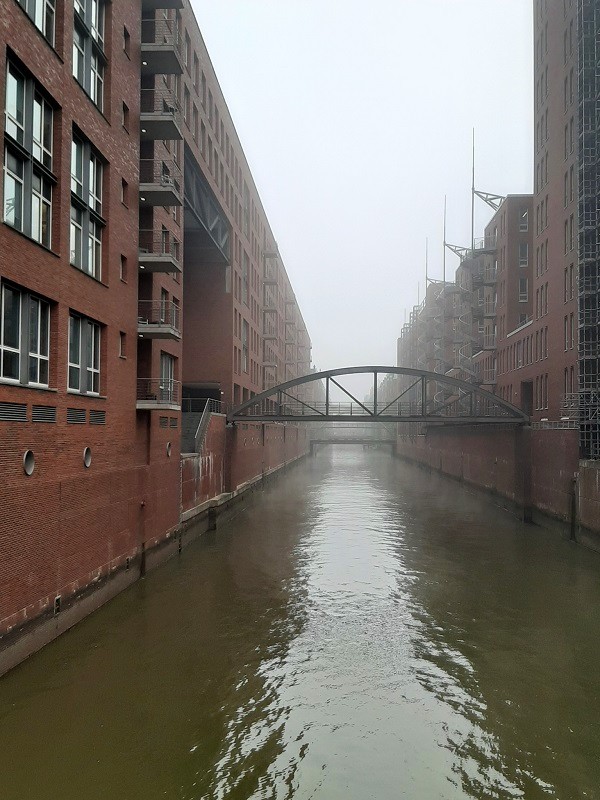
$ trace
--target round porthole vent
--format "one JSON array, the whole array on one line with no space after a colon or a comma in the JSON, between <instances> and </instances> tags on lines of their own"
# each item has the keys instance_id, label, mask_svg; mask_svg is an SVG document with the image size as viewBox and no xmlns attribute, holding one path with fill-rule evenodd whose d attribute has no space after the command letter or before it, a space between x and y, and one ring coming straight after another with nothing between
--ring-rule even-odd
<instances>
[{"instance_id":1,"label":"round porthole vent","mask_svg":"<svg viewBox=\"0 0 600 800\"><path fill-rule=\"evenodd\" d=\"M92 452L90 447L86 447L83 452L83 463L85 467L85 468L89 468L91 466L92 460Z\"/></svg>"},{"instance_id":2,"label":"round porthole vent","mask_svg":"<svg viewBox=\"0 0 600 800\"><path fill-rule=\"evenodd\" d=\"M35 467L35 458L34 454L32 450L28 450L24 453L23 460L23 467L24 471L27 476L31 476L34 471Z\"/></svg>"},{"instance_id":3,"label":"round porthole vent","mask_svg":"<svg viewBox=\"0 0 600 800\"><path fill-rule=\"evenodd\" d=\"M171 442L168 442L166 446L166 452L168 457L170 458L171 456L172 450L172 446Z\"/></svg>"}]
</instances>

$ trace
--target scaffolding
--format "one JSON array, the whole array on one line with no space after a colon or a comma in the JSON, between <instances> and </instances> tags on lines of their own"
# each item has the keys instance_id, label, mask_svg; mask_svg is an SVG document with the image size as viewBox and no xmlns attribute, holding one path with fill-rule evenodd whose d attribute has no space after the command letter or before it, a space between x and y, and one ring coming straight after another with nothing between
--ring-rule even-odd
<instances>
[{"instance_id":1,"label":"scaffolding","mask_svg":"<svg viewBox=\"0 0 600 800\"><path fill-rule=\"evenodd\" d=\"M600 459L600 345L599 336L600 310L600 260L599 221L600 190L599 137L600 49L598 45L600 10L597 0L578 0L578 60L579 188L579 272L578 293L579 315L579 382L580 454L583 459Z\"/></svg>"}]
</instances>

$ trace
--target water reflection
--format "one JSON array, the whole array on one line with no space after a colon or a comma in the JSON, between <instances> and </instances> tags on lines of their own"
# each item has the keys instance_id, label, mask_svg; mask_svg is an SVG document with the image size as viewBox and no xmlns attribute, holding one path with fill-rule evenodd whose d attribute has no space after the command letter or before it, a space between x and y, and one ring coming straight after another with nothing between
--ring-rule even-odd
<instances>
[{"instance_id":1,"label":"water reflection","mask_svg":"<svg viewBox=\"0 0 600 800\"><path fill-rule=\"evenodd\" d=\"M599 798L600 770L597 751L600 705L596 668L599 658L600 558L547 533L524 525L457 486L397 462L386 454L339 448L324 451L269 488L230 522L128 592L0 682L0 771L3 800L54 798L106 798L190 800L424 798Z\"/></svg>"}]
</instances>

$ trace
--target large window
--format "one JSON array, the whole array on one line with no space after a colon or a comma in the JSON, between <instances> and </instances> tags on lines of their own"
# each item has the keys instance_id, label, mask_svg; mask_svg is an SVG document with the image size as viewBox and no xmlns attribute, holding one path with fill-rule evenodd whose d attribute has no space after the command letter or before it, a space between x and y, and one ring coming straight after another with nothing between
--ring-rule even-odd
<instances>
[{"instance_id":1,"label":"large window","mask_svg":"<svg viewBox=\"0 0 600 800\"><path fill-rule=\"evenodd\" d=\"M246 374L249 370L248 348L249 332L249 323L245 320L243 320L242 325L242 369Z\"/></svg>"},{"instance_id":2,"label":"large window","mask_svg":"<svg viewBox=\"0 0 600 800\"><path fill-rule=\"evenodd\" d=\"M528 299L528 278L519 278L519 302L526 302Z\"/></svg>"},{"instance_id":3,"label":"large window","mask_svg":"<svg viewBox=\"0 0 600 800\"><path fill-rule=\"evenodd\" d=\"M0 288L0 376L3 380L21 384L47 387L49 380L50 307L47 301L7 284L2 284Z\"/></svg>"},{"instance_id":4,"label":"large window","mask_svg":"<svg viewBox=\"0 0 600 800\"><path fill-rule=\"evenodd\" d=\"M70 315L69 320L68 382L68 389L77 392L97 395L100 391L100 344L101 332L98 324L84 317Z\"/></svg>"},{"instance_id":5,"label":"large window","mask_svg":"<svg viewBox=\"0 0 600 800\"><path fill-rule=\"evenodd\" d=\"M54 45L55 25L55 0L17 0L37 27L42 33L51 45Z\"/></svg>"},{"instance_id":6,"label":"large window","mask_svg":"<svg viewBox=\"0 0 600 800\"><path fill-rule=\"evenodd\" d=\"M521 242L519 245L519 267L526 267L528 264L528 242Z\"/></svg>"},{"instance_id":7,"label":"large window","mask_svg":"<svg viewBox=\"0 0 600 800\"><path fill-rule=\"evenodd\" d=\"M103 110L105 73L106 59L104 53L104 39L105 5L104 0L74 0L73 61L73 75L100 110Z\"/></svg>"},{"instance_id":8,"label":"large window","mask_svg":"<svg viewBox=\"0 0 600 800\"><path fill-rule=\"evenodd\" d=\"M51 247L52 203L52 191L55 180L52 174L53 140L53 108L41 92L40 87L10 62L7 66L5 111L4 188L4 200L3 217L7 224L47 247Z\"/></svg>"},{"instance_id":9,"label":"large window","mask_svg":"<svg viewBox=\"0 0 600 800\"><path fill-rule=\"evenodd\" d=\"M175 383L175 358L169 354L161 352L160 367L160 399L162 402L177 403L177 393Z\"/></svg>"},{"instance_id":10,"label":"large window","mask_svg":"<svg viewBox=\"0 0 600 800\"><path fill-rule=\"evenodd\" d=\"M98 280L101 280L102 252L102 243L104 224L102 216L102 189L104 169L103 162L93 149L88 141L74 135L72 142L71 155L71 211L70 234L70 256L71 264Z\"/></svg>"}]
</instances>

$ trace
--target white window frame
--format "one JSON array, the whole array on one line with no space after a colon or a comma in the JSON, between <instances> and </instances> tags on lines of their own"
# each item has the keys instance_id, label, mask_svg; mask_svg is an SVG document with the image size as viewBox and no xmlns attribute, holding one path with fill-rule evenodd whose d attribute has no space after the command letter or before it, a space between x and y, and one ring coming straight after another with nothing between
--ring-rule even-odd
<instances>
[{"instance_id":1,"label":"white window frame","mask_svg":"<svg viewBox=\"0 0 600 800\"><path fill-rule=\"evenodd\" d=\"M43 95L37 83L18 69L11 61L7 62L5 124L3 218L5 223L47 248L51 249L53 187L56 181L52 173L54 109ZM15 88L9 90L9 84L15 83Z\"/></svg>"},{"instance_id":2,"label":"white window frame","mask_svg":"<svg viewBox=\"0 0 600 800\"><path fill-rule=\"evenodd\" d=\"M96 106L102 111L104 102L104 80L106 65L106 58L104 50L105 0L74 0L73 60L73 75Z\"/></svg>"},{"instance_id":3,"label":"white window frame","mask_svg":"<svg viewBox=\"0 0 600 800\"><path fill-rule=\"evenodd\" d=\"M2 382L25 386L48 387L50 363L50 302L12 284L2 283L0 287L0 378ZM17 343L7 344L5 340L6 334L6 294L8 290L18 297L18 322ZM5 374L4 359L6 352L17 356L17 367L16 374ZM35 374L32 375L32 368L35 364ZM35 321L35 331L31 328ZM37 310L34 319L34 306Z\"/></svg>"},{"instance_id":4,"label":"white window frame","mask_svg":"<svg viewBox=\"0 0 600 800\"><path fill-rule=\"evenodd\" d=\"M35 296L29 295L29 335L28 358L28 379L29 385L48 387L49 383L49 353L50 331L50 308L48 303ZM34 329L32 324L34 320L33 309L37 305L37 321ZM46 380L40 379L42 370L46 373ZM35 364L35 379L32 375L32 369Z\"/></svg>"},{"instance_id":5,"label":"white window frame","mask_svg":"<svg viewBox=\"0 0 600 800\"><path fill-rule=\"evenodd\" d=\"M29 16L33 23L44 36L51 46L54 46L55 36L55 0L18 0L18 2Z\"/></svg>"},{"instance_id":6,"label":"white window frame","mask_svg":"<svg viewBox=\"0 0 600 800\"><path fill-rule=\"evenodd\" d=\"M69 392L98 396L100 392L101 368L101 327L97 322L71 312L69 319L67 388ZM73 335L76 331L77 337L77 351L72 347ZM77 371L77 380L71 380L71 371Z\"/></svg>"},{"instance_id":7,"label":"white window frame","mask_svg":"<svg viewBox=\"0 0 600 800\"><path fill-rule=\"evenodd\" d=\"M71 210L70 233L70 260L72 265L97 280L102 280L103 231L105 227L105 222L101 215L102 209L102 187L104 175L104 163L89 141L74 133L71 148Z\"/></svg>"}]
</instances>

